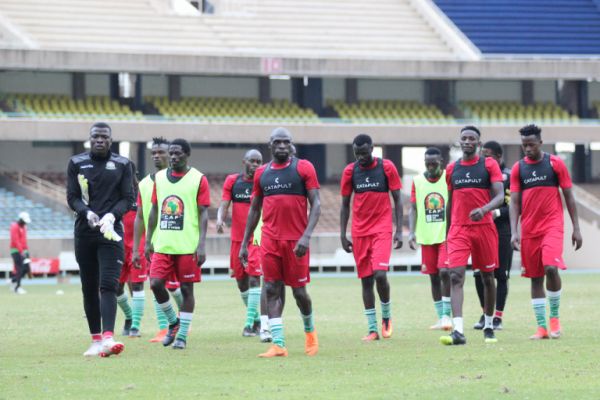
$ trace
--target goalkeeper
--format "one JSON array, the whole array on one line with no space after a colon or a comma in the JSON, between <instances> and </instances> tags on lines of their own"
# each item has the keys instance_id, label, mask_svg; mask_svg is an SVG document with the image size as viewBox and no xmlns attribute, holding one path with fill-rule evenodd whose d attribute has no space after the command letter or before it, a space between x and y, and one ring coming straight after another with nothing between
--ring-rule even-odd
<instances>
[{"instance_id":1,"label":"goalkeeper","mask_svg":"<svg viewBox=\"0 0 600 400\"><path fill-rule=\"evenodd\" d=\"M122 216L135 201L132 185L132 177L130 161L126 158L111 152L112 134L110 126L104 123L95 123L90 130L90 151L71 157L68 167L67 200L70 207L76 214L74 233L75 241L75 256L79 265L85 312L92 340L91 345L83 356L107 356L120 353L124 348L123 344L114 341L113 335L117 305L116 296L120 271L124 261L123 232L121 221Z\"/></svg>"}]
</instances>

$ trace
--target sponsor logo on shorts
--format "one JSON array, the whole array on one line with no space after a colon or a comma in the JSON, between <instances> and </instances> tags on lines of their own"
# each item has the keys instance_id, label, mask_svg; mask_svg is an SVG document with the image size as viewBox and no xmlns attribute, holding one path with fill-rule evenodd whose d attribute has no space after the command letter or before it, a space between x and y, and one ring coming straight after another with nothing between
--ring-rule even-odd
<instances>
[{"instance_id":1,"label":"sponsor logo on shorts","mask_svg":"<svg viewBox=\"0 0 600 400\"><path fill-rule=\"evenodd\" d=\"M187 274L182 277L186 278L194 278L195 276L195 274Z\"/></svg>"},{"instance_id":2,"label":"sponsor logo on shorts","mask_svg":"<svg viewBox=\"0 0 600 400\"><path fill-rule=\"evenodd\" d=\"M421 271L423 271L423 272L427 270L427 266L426 264L422 264Z\"/></svg>"},{"instance_id":3,"label":"sponsor logo on shorts","mask_svg":"<svg viewBox=\"0 0 600 400\"><path fill-rule=\"evenodd\" d=\"M389 263L379 263L379 267L380 266L388 267L389 265Z\"/></svg>"},{"instance_id":4,"label":"sponsor logo on shorts","mask_svg":"<svg viewBox=\"0 0 600 400\"><path fill-rule=\"evenodd\" d=\"M483 269L492 269L497 266L496 265L495 263L487 266L484 266Z\"/></svg>"},{"instance_id":5,"label":"sponsor logo on shorts","mask_svg":"<svg viewBox=\"0 0 600 400\"><path fill-rule=\"evenodd\" d=\"M555 258L555 261L559 263L563 262L562 261L561 259L557 258Z\"/></svg>"},{"instance_id":6,"label":"sponsor logo on shorts","mask_svg":"<svg viewBox=\"0 0 600 400\"><path fill-rule=\"evenodd\" d=\"M299 279L298 278L298 282L303 282L307 281L308 278L306 277L304 277Z\"/></svg>"},{"instance_id":7,"label":"sponsor logo on shorts","mask_svg":"<svg viewBox=\"0 0 600 400\"><path fill-rule=\"evenodd\" d=\"M138 278L142 279L146 279L147 278L147 274L142 274L144 275L138 275Z\"/></svg>"}]
</instances>

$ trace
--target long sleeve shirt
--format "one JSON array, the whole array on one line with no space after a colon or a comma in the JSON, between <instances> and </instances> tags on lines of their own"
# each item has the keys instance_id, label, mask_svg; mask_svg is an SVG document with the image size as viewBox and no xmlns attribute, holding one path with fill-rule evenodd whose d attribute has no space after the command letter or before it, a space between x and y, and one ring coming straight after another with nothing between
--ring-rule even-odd
<instances>
[{"instance_id":1,"label":"long sleeve shirt","mask_svg":"<svg viewBox=\"0 0 600 400\"><path fill-rule=\"evenodd\" d=\"M21 254L25 251L28 251L27 238L27 230L25 225L21 226L18 222L13 222L10 226L10 250L11 254L17 252Z\"/></svg>"}]
</instances>

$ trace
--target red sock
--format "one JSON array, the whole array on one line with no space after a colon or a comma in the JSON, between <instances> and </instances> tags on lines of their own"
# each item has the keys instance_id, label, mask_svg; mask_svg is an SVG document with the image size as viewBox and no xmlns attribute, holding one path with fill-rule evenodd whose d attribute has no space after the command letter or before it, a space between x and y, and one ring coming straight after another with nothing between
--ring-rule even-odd
<instances>
[{"instance_id":1,"label":"red sock","mask_svg":"<svg viewBox=\"0 0 600 400\"><path fill-rule=\"evenodd\" d=\"M103 332L102 337L105 339L114 337L113 336L113 332L111 331L107 331Z\"/></svg>"},{"instance_id":2,"label":"red sock","mask_svg":"<svg viewBox=\"0 0 600 400\"><path fill-rule=\"evenodd\" d=\"M502 319L503 315L503 312L498 310L496 310L495 313L495 317Z\"/></svg>"},{"instance_id":3,"label":"red sock","mask_svg":"<svg viewBox=\"0 0 600 400\"><path fill-rule=\"evenodd\" d=\"M92 335L92 340L95 341L101 341L102 339L102 335L100 334L92 334L91 337Z\"/></svg>"}]
</instances>

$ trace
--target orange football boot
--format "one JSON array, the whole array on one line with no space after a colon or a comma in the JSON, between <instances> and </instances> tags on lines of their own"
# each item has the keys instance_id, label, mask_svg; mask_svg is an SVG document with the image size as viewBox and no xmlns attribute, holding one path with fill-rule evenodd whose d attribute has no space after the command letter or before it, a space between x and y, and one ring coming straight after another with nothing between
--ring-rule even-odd
<instances>
[{"instance_id":1,"label":"orange football boot","mask_svg":"<svg viewBox=\"0 0 600 400\"><path fill-rule=\"evenodd\" d=\"M157 342L162 342L167 333L168 329L162 329L164 330L159 330L153 338L148 341L154 343Z\"/></svg>"},{"instance_id":2,"label":"orange football boot","mask_svg":"<svg viewBox=\"0 0 600 400\"><path fill-rule=\"evenodd\" d=\"M263 358L282 357L286 357L288 356L288 352L286 348L274 344L270 346L268 350L264 353L259 354L258 357Z\"/></svg>"},{"instance_id":3,"label":"orange football boot","mask_svg":"<svg viewBox=\"0 0 600 400\"><path fill-rule=\"evenodd\" d=\"M306 332L305 335L305 353L309 356L313 356L317 354L319 347L319 345L316 331L312 331L314 332Z\"/></svg>"},{"instance_id":4,"label":"orange football boot","mask_svg":"<svg viewBox=\"0 0 600 400\"><path fill-rule=\"evenodd\" d=\"M392 318L386 320L382 320L382 337L385 338L391 338L393 331L393 327L391 319Z\"/></svg>"},{"instance_id":5,"label":"orange football boot","mask_svg":"<svg viewBox=\"0 0 600 400\"><path fill-rule=\"evenodd\" d=\"M536 333L529 338L532 340L537 340L548 339L549 337L547 329L543 327L539 326L538 327Z\"/></svg>"},{"instance_id":6,"label":"orange football boot","mask_svg":"<svg viewBox=\"0 0 600 400\"><path fill-rule=\"evenodd\" d=\"M550 338L555 339L556 339L560 338L561 334L561 329L560 322L558 317L551 317L549 323L550 321L550 335L549 333Z\"/></svg>"},{"instance_id":7,"label":"orange football boot","mask_svg":"<svg viewBox=\"0 0 600 400\"><path fill-rule=\"evenodd\" d=\"M375 341L380 339L379 336L380 335L376 332L370 332L369 334L362 338L362 341L367 342Z\"/></svg>"}]
</instances>

